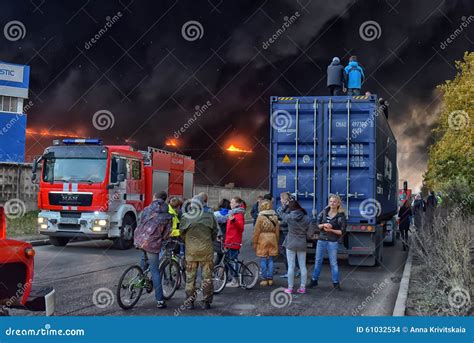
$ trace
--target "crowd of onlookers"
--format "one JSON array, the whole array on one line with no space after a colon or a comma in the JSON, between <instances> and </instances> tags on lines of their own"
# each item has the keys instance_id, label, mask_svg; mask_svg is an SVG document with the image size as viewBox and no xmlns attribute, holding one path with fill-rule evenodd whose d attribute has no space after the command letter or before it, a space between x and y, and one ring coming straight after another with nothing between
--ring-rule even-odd
<instances>
[{"instance_id":1,"label":"crowd of onlookers","mask_svg":"<svg viewBox=\"0 0 474 343\"><path fill-rule=\"evenodd\" d=\"M158 308L165 308L159 268L164 242L171 238L180 241L180 253L184 255L186 263L186 308L193 309L196 298L196 276L201 268L201 286L203 297L203 308L210 309L213 298L213 265L221 260L224 253L232 261L237 260L240 252L245 224L246 203L240 198L222 199L217 210L211 209L208 205L208 195L202 192L184 203L175 197L168 199L165 191L155 194L151 203L141 214L139 224L134 233L135 245L146 253L155 289L155 296ZM279 207L274 210L272 196L267 194L258 198L251 211L254 223L252 246L260 262L260 286L272 286L275 272L274 261L280 255L284 258L287 272L281 275L288 282L285 292L305 294L307 288L317 287L325 252L329 257L334 288L340 290L337 256L338 242L345 232L346 218L339 195L331 195L328 206L313 220L290 193L285 192L280 195ZM306 263L307 240L317 240L315 266L309 281ZM227 287L240 287L236 270L231 270L227 283ZM146 261L144 257L141 262L144 269ZM300 281L299 285L295 285L296 276Z\"/></svg>"}]
</instances>

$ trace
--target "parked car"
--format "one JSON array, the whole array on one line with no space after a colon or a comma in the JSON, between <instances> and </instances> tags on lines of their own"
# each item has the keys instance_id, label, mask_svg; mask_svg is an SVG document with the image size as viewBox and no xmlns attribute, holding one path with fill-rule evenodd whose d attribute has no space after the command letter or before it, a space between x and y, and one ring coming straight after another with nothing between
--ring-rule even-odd
<instances>
[{"instance_id":1,"label":"parked car","mask_svg":"<svg viewBox=\"0 0 474 343\"><path fill-rule=\"evenodd\" d=\"M55 290L51 287L46 287L38 288L33 285L34 271L34 261L35 251L30 243L9 239L6 238L6 215L3 207L0 205L0 315L8 315L8 310L12 308L34 311L45 311L47 316L54 314L55 310Z\"/></svg>"}]
</instances>

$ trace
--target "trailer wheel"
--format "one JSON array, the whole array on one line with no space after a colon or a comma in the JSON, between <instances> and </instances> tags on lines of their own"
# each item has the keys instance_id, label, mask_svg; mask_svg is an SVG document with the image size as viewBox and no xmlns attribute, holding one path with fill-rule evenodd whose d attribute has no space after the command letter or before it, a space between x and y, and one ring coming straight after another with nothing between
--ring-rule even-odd
<instances>
[{"instance_id":1,"label":"trailer wheel","mask_svg":"<svg viewBox=\"0 0 474 343\"><path fill-rule=\"evenodd\" d=\"M65 246L67 245L70 239L71 238L65 237L54 237L50 236L49 239L50 243L55 246L61 246L59 247Z\"/></svg>"},{"instance_id":2,"label":"trailer wheel","mask_svg":"<svg viewBox=\"0 0 474 343\"><path fill-rule=\"evenodd\" d=\"M122 221L122 225L119 230L120 230L120 237L114 239L114 248L121 250L125 250L130 249L133 245L133 237L134 231L136 227L136 223L131 215L128 214L124 216Z\"/></svg>"}]
</instances>

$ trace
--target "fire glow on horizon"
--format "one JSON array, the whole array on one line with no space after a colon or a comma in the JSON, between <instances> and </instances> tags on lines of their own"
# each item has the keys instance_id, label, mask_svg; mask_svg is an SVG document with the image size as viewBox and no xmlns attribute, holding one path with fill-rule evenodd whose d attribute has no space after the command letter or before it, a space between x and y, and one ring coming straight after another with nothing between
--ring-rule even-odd
<instances>
[{"instance_id":1,"label":"fire glow on horizon","mask_svg":"<svg viewBox=\"0 0 474 343\"><path fill-rule=\"evenodd\" d=\"M234 144L231 144L226 150L230 152L235 152L248 153L252 153L252 151L251 150L247 150L236 147Z\"/></svg>"}]
</instances>

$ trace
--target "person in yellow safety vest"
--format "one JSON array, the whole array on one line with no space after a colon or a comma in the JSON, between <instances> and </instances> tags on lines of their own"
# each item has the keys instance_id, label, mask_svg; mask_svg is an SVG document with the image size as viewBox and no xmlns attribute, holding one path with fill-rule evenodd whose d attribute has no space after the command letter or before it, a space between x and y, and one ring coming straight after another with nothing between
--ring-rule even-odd
<instances>
[{"instance_id":1,"label":"person in yellow safety vest","mask_svg":"<svg viewBox=\"0 0 474 343\"><path fill-rule=\"evenodd\" d=\"M179 199L175 197L174 197L170 199L168 206L168 213L172 215L172 226L170 236L175 238L180 236L179 225L180 220L179 219L179 210L181 203Z\"/></svg>"}]
</instances>

